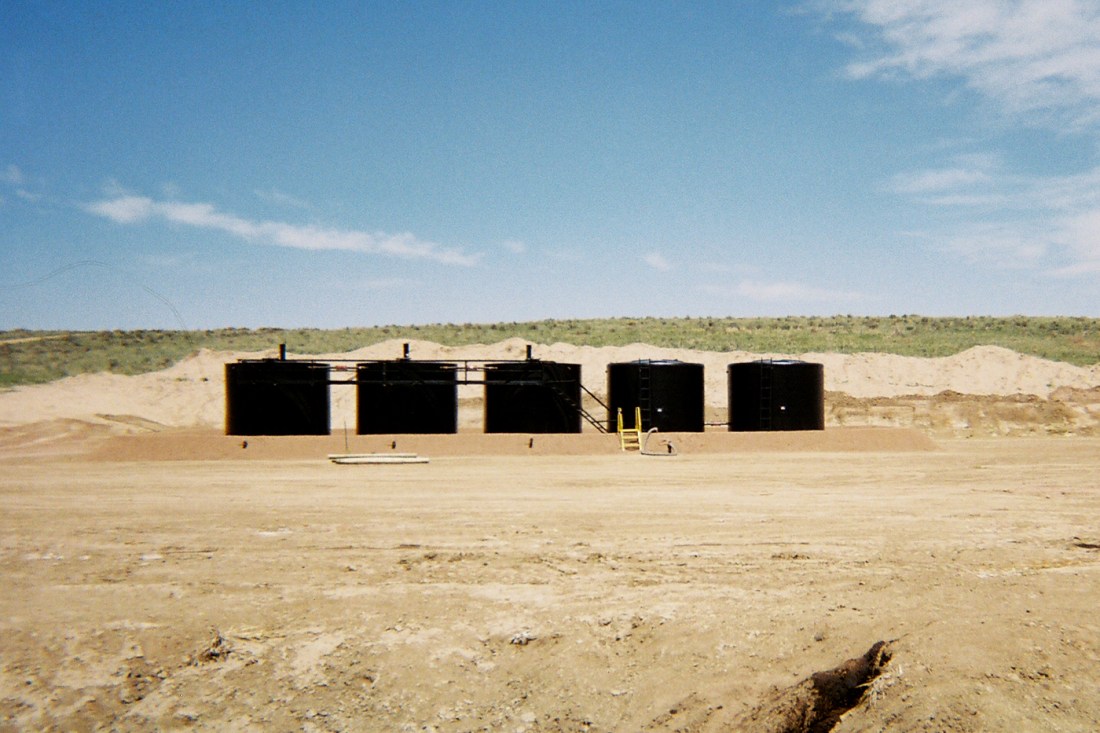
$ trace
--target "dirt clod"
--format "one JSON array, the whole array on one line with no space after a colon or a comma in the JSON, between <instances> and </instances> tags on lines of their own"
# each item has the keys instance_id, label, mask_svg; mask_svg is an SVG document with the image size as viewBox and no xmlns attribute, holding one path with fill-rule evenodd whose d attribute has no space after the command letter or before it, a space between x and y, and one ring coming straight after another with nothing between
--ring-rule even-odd
<instances>
[{"instance_id":1,"label":"dirt clod","mask_svg":"<svg viewBox=\"0 0 1100 733\"><path fill-rule=\"evenodd\" d=\"M227 639L217 628L213 629L214 634L214 638L206 649L199 653L198 658L198 662L210 662L224 659L232 653L232 649Z\"/></svg>"}]
</instances>

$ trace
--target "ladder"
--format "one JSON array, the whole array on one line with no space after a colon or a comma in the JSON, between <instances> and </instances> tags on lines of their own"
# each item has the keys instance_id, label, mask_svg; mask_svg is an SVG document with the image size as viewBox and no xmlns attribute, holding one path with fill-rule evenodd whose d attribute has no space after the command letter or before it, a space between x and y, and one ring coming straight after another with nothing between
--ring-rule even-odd
<instances>
[{"instance_id":1,"label":"ladder","mask_svg":"<svg viewBox=\"0 0 1100 733\"><path fill-rule=\"evenodd\" d=\"M760 374L759 415L759 429L767 431L772 430L772 366L770 362L762 362Z\"/></svg>"},{"instance_id":2,"label":"ladder","mask_svg":"<svg viewBox=\"0 0 1100 733\"><path fill-rule=\"evenodd\" d=\"M639 406L636 410L636 422L635 426L640 433L645 429L653 426L650 361L640 361L638 372L638 396L637 401Z\"/></svg>"},{"instance_id":3,"label":"ladder","mask_svg":"<svg viewBox=\"0 0 1100 733\"><path fill-rule=\"evenodd\" d=\"M635 420L633 428L626 428L624 425L623 412L621 406L617 410L617 430L620 441L620 446L622 451L641 451L641 445L642 431L641 408L635 406Z\"/></svg>"}]
</instances>

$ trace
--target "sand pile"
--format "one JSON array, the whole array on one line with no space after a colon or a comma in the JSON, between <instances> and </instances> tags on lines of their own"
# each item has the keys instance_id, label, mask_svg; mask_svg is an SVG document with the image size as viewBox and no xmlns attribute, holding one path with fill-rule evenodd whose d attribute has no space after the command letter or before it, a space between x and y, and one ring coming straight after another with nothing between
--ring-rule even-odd
<instances>
[{"instance_id":1,"label":"sand pile","mask_svg":"<svg viewBox=\"0 0 1100 733\"><path fill-rule=\"evenodd\" d=\"M1085 368L1020 354L1000 347L979 346L945 358L917 358L875 353L845 354L767 354L681 350L635 344L619 347L590 347L559 343L532 346L535 359L581 364L584 386L601 397L606 392L606 365L640 359L674 359L705 364L706 402L711 412L723 410L727 400L727 364L766 358L797 358L824 364L828 402L842 405L842 416L830 407L829 419L832 424L897 424L921 426L919 409L912 408L913 399L949 394L1003 398L1016 405L1031 399L1045 402L1054 399L1079 403L1078 416L1092 426L1100 416L1091 406L1100 400L1100 365ZM163 371L135 376L123 376L104 373L77 376L38 386L20 387L0 393L0 426L66 419L145 427L222 427L225 413L224 364L242 358L269 358L277 355L272 351L241 353L203 351ZM422 341L410 341L410 358L421 360L491 361L526 358L528 343L516 338L494 344L450 347ZM404 341L392 340L340 354L288 354L292 358L353 361L401 358ZM355 390L351 387L332 387L332 418L334 427L355 426ZM473 385L460 388L460 421L467 426L479 418L481 389Z\"/></svg>"}]
</instances>

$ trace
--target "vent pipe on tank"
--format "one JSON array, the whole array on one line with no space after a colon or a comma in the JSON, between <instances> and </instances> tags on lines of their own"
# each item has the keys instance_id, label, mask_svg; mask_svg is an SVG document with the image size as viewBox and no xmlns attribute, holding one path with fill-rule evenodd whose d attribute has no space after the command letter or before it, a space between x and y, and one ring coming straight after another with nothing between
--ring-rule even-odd
<instances>
[{"instance_id":1,"label":"vent pipe on tank","mask_svg":"<svg viewBox=\"0 0 1100 733\"><path fill-rule=\"evenodd\" d=\"M286 344L282 342L279 346L279 361L286 361Z\"/></svg>"},{"instance_id":2,"label":"vent pipe on tank","mask_svg":"<svg viewBox=\"0 0 1100 733\"><path fill-rule=\"evenodd\" d=\"M529 344L526 347L526 359L528 360L532 360L532 346L533 345Z\"/></svg>"},{"instance_id":3,"label":"vent pipe on tank","mask_svg":"<svg viewBox=\"0 0 1100 733\"><path fill-rule=\"evenodd\" d=\"M403 358L406 360L410 359L410 344L407 342L403 344Z\"/></svg>"}]
</instances>

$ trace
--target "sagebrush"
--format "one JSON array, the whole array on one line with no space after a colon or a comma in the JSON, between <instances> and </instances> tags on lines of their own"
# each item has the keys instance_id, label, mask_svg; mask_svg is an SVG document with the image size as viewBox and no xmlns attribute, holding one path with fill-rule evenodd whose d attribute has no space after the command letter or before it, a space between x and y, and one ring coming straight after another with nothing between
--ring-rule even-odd
<instances>
[{"instance_id":1,"label":"sagebrush","mask_svg":"<svg viewBox=\"0 0 1100 733\"><path fill-rule=\"evenodd\" d=\"M497 342L514 336L540 345L561 342L577 345L608 346L643 343L661 347L763 353L800 354L811 352L877 352L926 357L948 356L977 345L997 345L1023 353L1079 365L1091 365L1100 361L1100 319L1077 317L932 317L902 315L878 317L847 316L763 318L627 318L559 320L482 324L397 325L336 329L235 328L199 331L144 330L87 332L11 330L0 332L0 386L48 382L65 376L98 371L134 374L163 369L202 348L230 351L272 350L284 342L293 353L332 353L349 351L390 339L418 339L454 346Z\"/></svg>"}]
</instances>

